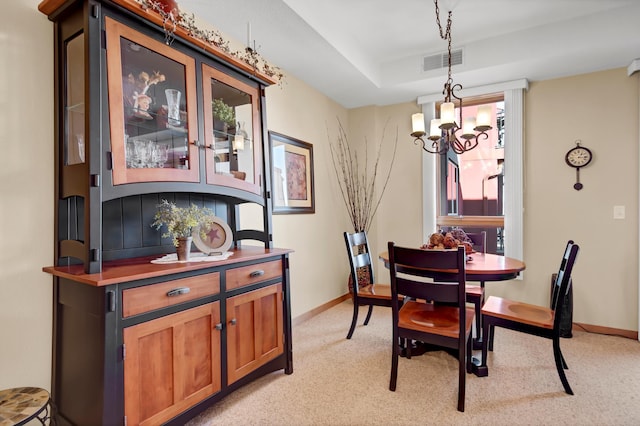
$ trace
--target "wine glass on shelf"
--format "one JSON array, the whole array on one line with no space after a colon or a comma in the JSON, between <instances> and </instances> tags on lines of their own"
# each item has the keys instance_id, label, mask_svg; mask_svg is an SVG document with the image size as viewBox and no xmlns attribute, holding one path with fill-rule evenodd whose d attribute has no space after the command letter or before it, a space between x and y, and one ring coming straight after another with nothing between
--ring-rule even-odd
<instances>
[{"instance_id":1,"label":"wine glass on shelf","mask_svg":"<svg viewBox=\"0 0 640 426\"><path fill-rule=\"evenodd\" d=\"M168 152L169 148L167 143L156 143L153 148L152 155L152 160L155 167L160 168L164 168L168 159Z\"/></svg>"},{"instance_id":2,"label":"wine glass on shelf","mask_svg":"<svg viewBox=\"0 0 640 426\"><path fill-rule=\"evenodd\" d=\"M136 139L134 142L134 149L137 162L135 168L146 168L150 166L150 141L145 140L141 139Z\"/></svg>"},{"instance_id":3,"label":"wine glass on shelf","mask_svg":"<svg viewBox=\"0 0 640 426\"><path fill-rule=\"evenodd\" d=\"M126 165L127 168L137 168L137 157L135 149L135 145L133 140L126 137L125 153Z\"/></svg>"}]
</instances>

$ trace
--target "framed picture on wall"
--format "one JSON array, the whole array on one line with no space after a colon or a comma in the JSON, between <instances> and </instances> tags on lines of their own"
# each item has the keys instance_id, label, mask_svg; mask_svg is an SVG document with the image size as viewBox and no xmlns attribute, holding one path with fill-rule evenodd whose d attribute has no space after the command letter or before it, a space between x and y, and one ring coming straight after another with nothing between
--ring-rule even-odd
<instances>
[{"instance_id":1,"label":"framed picture on wall","mask_svg":"<svg viewBox=\"0 0 640 426\"><path fill-rule=\"evenodd\" d=\"M313 155L313 145L309 143L278 133L269 131L269 141L271 156L271 173L273 214L315 213Z\"/></svg>"}]
</instances>

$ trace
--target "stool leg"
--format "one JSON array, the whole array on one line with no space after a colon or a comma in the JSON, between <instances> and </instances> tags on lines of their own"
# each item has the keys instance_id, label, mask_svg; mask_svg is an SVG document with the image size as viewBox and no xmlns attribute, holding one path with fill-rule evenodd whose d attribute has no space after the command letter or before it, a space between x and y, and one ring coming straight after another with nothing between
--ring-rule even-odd
<instances>
[{"instance_id":1,"label":"stool leg","mask_svg":"<svg viewBox=\"0 0 640 426\"><path fill-rule=\"evenodd\" d=\"M55 425L55 421L53 413L53 404L50 398L43 408L41 412L37 414L35 418L44 426L46 426L47 419L50 425Z\"/></svg>"}]
</instances>

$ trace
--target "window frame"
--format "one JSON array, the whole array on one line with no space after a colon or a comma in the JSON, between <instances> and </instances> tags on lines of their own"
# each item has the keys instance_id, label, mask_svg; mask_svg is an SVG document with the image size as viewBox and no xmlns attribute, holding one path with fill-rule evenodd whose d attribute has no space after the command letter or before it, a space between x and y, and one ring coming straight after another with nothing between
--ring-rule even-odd
<instances>
[{"instance_id":1,"label":"window frame","mask_svg":"<svg viewBox=\"0 0 640 426\"><path fill-rule=\"evenodd\" d=\"M443 203L449 204L448 193L448 179L443 178L443 167L447 167L447 177L448 175L450 163L454 164L457 170L456 183L460 183L460 162L456 161L460 158L450 150L445 155L444 153L436 164L436 169L437 183L439 191L436 208L437 215L436 222L437 226L451 226L445 225L441 222L449 221L452 218L458 217L464 222L477 217L481 218L486 216L473 216L465 215L464 217L459 214L460 210L460 191L456 188L457 199L455 203L457 214L450 213L444 214ZM494 93L470 97L463 99L464 103L463 107L468 107L492 103L503 102L504 98L503 92ZM435 117L439 118L438 112L443 101L438 101L435 105ZM455 108L460 108L460 102L455 99ZM472 227L467 222L465 226ZM493 216L502 218L505 216ZM478 222L484 222L480 218ZM504 223L503 219L498 222ZM456 225L461 227L465 225Z\"/></svg>"},{"instance_id":2,"label":"window frame","mask_svg":"<svg viewBox=\"0 0 640 426\"><path fill-rule=\"evenodd\" d=\"M505 172L509 177L509 182L504 185L504 215L502 219L505 231L504 254L509 257L523 260L524 232L523 220L524 176L524 93L528 88L528 81L524 79L461 90L459 95L463 98L472 97L479 97L502 92L504 97L505 111L505 133L510 140L505 147ZM440 226L473 226L478 227L494 225L496 216L473 216L457 217L451 216L438 220L437 162L437 156L423 151L422 161L423 181L423 241L427 240L429 234ZM442 100L442 93L419 96L418 103L422 108L426 123L435 118L436 104Z\"/></svg>"}]
</instances>

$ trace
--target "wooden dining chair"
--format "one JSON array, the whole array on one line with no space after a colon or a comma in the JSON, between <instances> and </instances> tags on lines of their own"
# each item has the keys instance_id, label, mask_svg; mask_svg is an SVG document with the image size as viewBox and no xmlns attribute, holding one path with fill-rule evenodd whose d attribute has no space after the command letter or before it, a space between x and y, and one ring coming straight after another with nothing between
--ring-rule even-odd
<instances>
[{"instance_id":1,"label":"wooden dining chair","mask_svg":"<svg viewBox=\"0 0 640 426\"><path fill-rule=\"evenodd\" d=\"M490 296L482 308L483 322L483 331L484 337L482 351L482 364L478 369L479 375L489 375L486 364L488 350L493 351L493 344L495 327L502 327L550 339L553 341L553 350L557 371L566 393L574 395L563 370L568 368L560 348L560 329L565 297L572 283L571 276L573 267L579 251L579 246L570 240L567 244L556 279L554 293L555 297L551 308L514 301L494 296Z\"/></svg>"},{"instance_id":2,"label":"wooden dining chair","mask_svg":"<svg viewBox=\"0 0 640 426\"><path fill-rule=\"evenodd\" d=\"M466 284L466 302L474 304L475 318L475 331L476 339L474 342L474 349L481 349L481 345L482 341L481 336L482 329L481 314L481 309L484 302L485 292L485 282L481 281L479 286L476 285ZM474 252L485 253L486 251L486 231L482 231L477 233L465 233L472 240Z\"/></svg>"},{"instance_id":3,"label":"wooden dining chair","mask_svg":"<svg viewBox=\"0 0 640 426\"><path fill-rule=\"evenodd\" d=\"M380 306L391 307L391 293L390 286L386 284L379 284L375 283L375 278L367 235L365 231L354 233L343 232L349 258L353 287L352 293L353 307L353 313L351 325L346 338L351 339L357 323L358 315L360 306L368 306L368 311L363 325L368 325L370 318L372 314L373 306ZM368 277L368 283L362 287L360 281Z\"/></svg>"},{"instance_id":4,"label":"wooden dining chair","mask_svg":"<svg viewBox=\"0 0 640 426\"><path fill-rule=\"evenodd\" d=\"M486 251L486 231L483 231L475 233L465 233L471 239L472 243L472 247L474 252L485 253Z\"/></svg>"},{"instance_id":5,"label":"wooden dining chair","mask_svg":"<svg viewBox=\"0 0 640 426\"><path fill-rule=\"evenodd\" d=\"M388 249L391 284L391 300L393 323L392 365L389 390L395 391L397 382L398 358L406 340L413 340L454 350L458 359L458 410L464 412L466 373L471 371L471 326L474 314L473 309L467 308L465 298L465 261L466 256L464 247L460 247L456 250L423 250L396 246L393 242L388 242ZM450 275L445 282L428 282L418 278L424 275L424 269L450 270ZM406 345L407 358L411 358L411 345ZM400 306L399 297L404 297L405 303Z\"/></svg>"}]
</instances>

